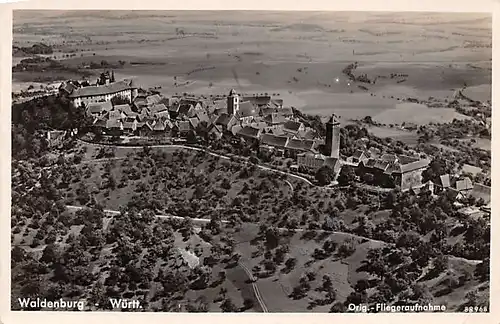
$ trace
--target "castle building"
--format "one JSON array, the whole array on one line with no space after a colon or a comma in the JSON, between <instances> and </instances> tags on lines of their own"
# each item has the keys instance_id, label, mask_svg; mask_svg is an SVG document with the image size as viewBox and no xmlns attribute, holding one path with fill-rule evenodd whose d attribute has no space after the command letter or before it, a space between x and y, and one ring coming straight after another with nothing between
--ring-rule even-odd
<instances>
[{"instance_id":1,"label":"castle building","mask_svg":"<svg viewBox=\"0 0 500 324\"><path fill-rule=\"evenodd\" d=\"M240 104L240 100L239 96L233 88L230 92L228 97L227 98L227 111L228 115L233 115L239 112Z\"/></svg>"},{"instance_id":2,"label":"castle building","mask_svg":"<svg viewBox=\"0 0 500 324\"><path fill-rule=\"evenodd\" d=\"M137 95L137 89L132 80L124 80L119 82L109 83L104 85L81 87L76 86L73 84L68 82L62 84L59 90L64 95L71 99L75 107L80 107L82 104L86 106L91 103L106 102L115 97L121 97L131 102L134 100Z\"/></svg>"},{"instance_id":3,"label":"castle building","mask_svg":"<svg viewBox=\"0 0 500 324\"><path fill-rule=\"evenodd\" d=\"M340 154L340 123L334 113L326 124L326 130L325 153L326 156L335 158L339 158Z\"/></svg>"}]
</instances>

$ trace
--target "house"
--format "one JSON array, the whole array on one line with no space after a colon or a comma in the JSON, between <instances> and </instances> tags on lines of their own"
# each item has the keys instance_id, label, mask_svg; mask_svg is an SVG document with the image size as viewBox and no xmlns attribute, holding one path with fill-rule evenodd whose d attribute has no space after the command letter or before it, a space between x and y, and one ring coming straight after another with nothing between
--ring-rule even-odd
<instances>
[{"instance_id":1,"label":"house","mask_svg":"<svg viewBox=\"0 0 500 324\"><path fill-rule=\"evenodd\" d=\"M196 119L197 117L200 122L206 122L208 125L210 122L210 120L208 114L204 111L196 111L195 113Z\"/></svg>"},{"instance_id":2,"label":"house","mask_svg":"<svg viewBox=\"0 0 500 324\"><path fill-rule=\"evenodd\" d=\"M368 173L373 174L373 183L385 187L390 187L399 186L403 192L405 191L422 185L422 173L428 166L431 161L424 159L417 159L402 155L385 154L378 158L371 158L360 161L358 165L357 174L362 177L364 175Z\"/></svg>"},{"instance_id":3,"label":"house","mask_svg":"<svg viewBox=\"0 0 500 324\"><path fill-rule=\"evenodd\" d=\"M237 122L237 120L234 115L230 115L226 113L225 113L217 117L214 123L216 125L222 126L222 129L226 131L231 129Z\"/></svg>"},{"instance_id":4,"label":"house","mask_svg":"<svg viewBox=\"0 0 500 324\"><path fill-rule=\"evenodd\" d=\"M148 107L148 102L147 104L146 98L141 96L142 97L136 97L133 102L134 107L139 111Z\"/></svg>"},{"instance_id":5,"label":"house","mask_svg":"<svg viewBox=\"0 0 500 324\"><path fill-rule=\"evenodd\" d=\"M222 137L223 133L223 130L221 126L220 125L212 124L209 128L209 136L213 136L214 138L218 140Z\"/></svg>"},{"instance_id":6,"label":"house","mask_svg":"<svg viewBox=\"0 0 500 324\"><path fill-rule=\"evenodd\" d=\"M278 113L278 110L276 108L264 107L265 108L261 108L259 112L260 112L260 116L264 116L263 117L270 115L274 113Z\"/></svg>"},{"instance_id":7,"label":"house","mask_svg":"<svg viewBox=\"0 0 500 324\"><path fill-rule=\"evenodd\" d=\"M151 117L149 109L145 108L143 108L137 116L137 119L140 121L144 121Z\"/></svg>"},{"instance_id":8,"label":"house","mask_svg":"<svg viewBox=\"0 0 500 324\"><path fill-rule=\"evenodd\" d=\"M416 194L418 194L425 191L429 191L432 193L434 193L435 187L433 182L429 180L425 183L421 185L416 187L412 187L410 190L414 192Z\"/></svg>"},{"instance_id":9,"label":"house","mask_svg":"<svg viewBox=\"0 0 500 324\"><path fill-rule=\"evenodd\" d=\"M154 105L159 104L162 99L160 95L156 94L152 95L150 95L146 97L145 98L146 105L149 107Z\"/></svg>"},{"instance_id":10,"label":"house","mask_svg":"<svg viewBox=\"0 0 500 324\"><path fill-rule=\"evenodd\" d=\"M168 110L164 110L166 111L162 111L154 113L153 116L157 119L161 119L166 120L170 119L170 115Z\"/></svg>"},{"instance_id":11,"label":"house","mask_svg":"<svg viewBox=\"0 0 500 324\"><path fill-rule=\"evenodd\" d=\"M357 165L361 162L367 161L369 158L369 154L366 152L362 150L356 150L352 156L351 157L351 161L352 163Z\"/></svg>"},{"instance_id":12,"label":"house","mask_svg":"<svg viewBox=\"0 0 500 324\"><path fill-rule=\"evenodd\" d=\"M303 168L315 170L320 168L324 163L324 156L320 154L302 153L297 156L297 163L299 167L303 167Z\"/></svg>"},{"instance_id":13,"label":"house","mask_svg":"<svg viewBox=\"0 0 500 324\"><path fill-rule=\"evenodd\" d=\"M135 118L127 118L122 121L122 129L124 133L131 134L135 132L137 127L137 119Z\"/></svg>"},{"instance_id":14,"label":"house","mask_svg":"<svg viewBox=\"0 0 500 324\"><path fill-rule=\"evenodd\" d=\"M114 108L109 100L108 102L90 103L87 105L86 110L86 115L88 116L97 117L102 115L112 110Z\"/></svg>"},{"instance_id":15,"label":"house","mask_svg":"<svg viewBox=\"0 0 500 324\"><path fill-rule=\"evenodd\" d=\"M167 126L167 122L165 121L157 120L152 127L152 133L154 136L161 137L169 137L170 135L169 130Z\"/></svg>"},{"instance_id":16,"label":"house","mask_svg":"<svg viewBox=\"0 0 500 324\"><path fill-rule=\"evenodd\" d=\"M153 132L153 128L151 123L149 122L138 122L136 128L136 130L139 136L150 136Z\"/></svg>"},{"instance_id":17,"label":"house","mask_svg":"<svg viewBox=\"0 0 500 324\"><path fill-rule=\"evenodd\" d=\"M118 110L114 109L113 110L108 112L104 117L108 119L123 119L127 117L126 114Z\"/></svg>"},{"instance_id":18,"label":"house","mask_svg":"<svg viewBox=\"0 0 500 324\"><path fill-rule=\"evenodd\" d=\"M260 129L249 126L244 126L246 127L242 127L236 134L236 136L242 137L244 139L248 141L256 141L259 139L261 132L261 130Z\"/></svg>"},{"instance_id":19,"label":"house","mask_svg":"<svg viewBox=\"0 0 500 324\"><path fill-rule=\"evenodd\" d=\"M191 121L178 121L178 131L180 136L186 136L189 131L192 130L192 126L190 122Z\"/></svg>"},{"instance_id":20,"label":"house","mask_svg":"<svg viewBox=\"0 0 500 324\"><path fill-rule=\"evenodd\" d=\"M149 107L149 109L148 109L151 114L153 114L161 112L168 112L168 108L162 103L160 104L155 104Z\"/></svg>"},{"instance_id":21,"label":"house","mask_svg":"<svg viewBox=\"0 0 500 324\"><path fill-rule=\"evenodd\" d=\"M285 154L290 157L294 157L298 154L304 152L315 152L315 142L311 140L291 139L289 139L285 147Z\"/></svg>"},{"instance_id":22,"label":"house","mask_svg":"<svg viewBox=\"0 0 500 324\"><path fill-rule=\"evenodd\" d=\"M106 121L106 134L108 134L114 136L119 136L123 134L123 127L122 123L120 119L111 118Z\"/></svg>"},{"instance_id":23,"label":"house","mask_svg":"<svg viewBox=\"0 0 500 324\"><path fill-rule=\"evenodd\" d=\"M195 110L194 105L187 103L183 103L182 101L179 103L179 107L177 111L177 115L176 118L182 118L184 117L191 118L195 116Z\"/></svg>"},{"instance_id":24,"label":"house","mask_svg":"<svg viewBox=\"0 0 500 324\"><path fill-rule=\"evenodd\" d=\"M213 114L217 116L219 116L223 114L227 114L227 109L225 108L221 109L216 109Z\"/></svg>"},{"instance_id":25,"label":"house","mask_svg":"<svg viewBox=\"0 0 500 324\"><path fill-rule=\"evenodd\" d=\"M413 187L418 187L422 185L422 172L429 167L430 161L426 159L416 159L400 155L399 155L396 160L391 166L389 170L388 170L394 179L394 183L401 188L402 191L408 190Z\"/></svg>"},{"instance_id":26,"label":"house","mask_svg":"<svg viewBox=\"0 0 500 324\"><path fill-rule=\"evenodd\" d=\"M262 134L260 142L260 145L259 150L262 151L273 151L280 155L284 154L286 145L289 139L288 137L284 136L277 136L269 134Z\"/></svg>"},{"instance_id":27,"label":"house","mask_svg":"<svg viewBox=\"0 0 500 324\"><path fill-rule=\"evenodd\" d=\"M243 127L240 125L237 124L233 126L230 131L231 131L231 132L235 137L236 135Z\"/></svg>"},{"instance_id":28,"label":"house","mask_svg":"<svg viewBox=\"0 0 500 324\"><path fill-rule=\"evenodd\" d=\"M199 122L198 118L194 117L193 118L189 118L190 128L194 130L196 129L199 123Z\"/></svg>"},{"instance_id":29,"label":"house","mask_svg":"<svg viewBox=\"0 0 500 324\"><path fill-rule=\"evenodd\" d=\"M237 119L239 119L242 124L247 124L251 123L254 119L254 117L258 117L259 115L258 107L257 107L249 101L244 101L239 104L239 108L235 114Z\"/></svg>"},{"instance_id":30,"label":"house","mask_svg":"<svg viewBox=\"0 0 500 324\"><path fill-rule=\"evenodd\" d=\"M477 200L482 199L487 207L491 202L491 187L487 186L477 183L476 182L473 186L472 190L470 191L469 195L473 197Z\"/></svg>"},{"instance_id":31,"label":"house","mask_svg":"<svg viewBox=\"0 0 500 324\"><path fill-rule=\"evenodd\" d=\"M455 188L457 192L457 200L463 199L467 198L469 194L472 190L474 187L472 182L470 178L466 177L464 179L456 181Z\"/></svg>"},{"instance_id":32,"label":"house","mask_svg":"<svg viewBox=\"0 0 500 324\"><path fill-rule=\"evenodd\" d=\"M305 131L305 127L303 123L299 122L291 121L293 120L287 120L283 125L283 130L284 132L289 134L298 135L300 131Z\"/></svg>"},{"instance_id":33,"label":"house","mask_svg":"<svg viewBox=\"0 0 500 324\"><path fill-rule=\"evenodd\" d=\"M257 107L261 108L262 107L267 107L269 103L271 100L271 96L265 95L255 95L251 96L244 96L242 97L242 101L245 101L250 102Z\"/></svg>"},{"instance_id":34,"label":"house","mask_svg":"<svg viewBox=\"0 0 500 324\"><path fill-rule=\"evenodd\" d=\"M254 127L252 128L257 128L262 131L263 131L268 127L266 123L264 122L256 122L258 121L245 125L247 126Z\"/></svg>"},{"instance_id":35,"label":"house","mask_svg":"<svg viewBox=\"0 0 500 324\"><path fill-rule=\"evenodd\" d=\"M97 117L99 118L94 119L92 126L93 128L102 132L106 132L105 131L107 124L107 119L106 119L102 117Z\"/></svg>"},{"instance_id":36,"label":"house","mask_svg":"<svg viewBox=\"0 0 500 324\"><path fill-rule=\"evenodd\" d=\"M283 99L271 99L267 106L271 108L280 109L285 109L287 108L283 108Z\"/></svg>"},{"instance_id":37,"label":"house","mask_svg":"<svg viewBox=\"0 0 500 324\"><path fill-rule=\"evenodd\" d=\"M221 99L213 101L213 104L207 106L207 110L209 114L215 114L220 115L220 113L225 113L227 112L227 104L226 100ZM218 111L219 113L215 113Z\"/></svg>"},{"instance_id":38,"label":"house","mask_svg":"<svg viewBox=\"0 0 500 324\"><path fill-rule=\"evenodd\" d=\"M288 120L287 118L277 113L273 113L270 115L268 115L264 117L264 121L269 125L280 125L285 124Z\"/></svg>"},{"instance_id":39,"label":"house","mask_svg":"<svg viewBox=\"0 0 500 324\"><path fill-rule=\"evenodd\" d=\"M294 115L293 110L292 108L288 107L280 107L282 108L278 109L278 113L283 116L287 118L293 118Z\"/></svg>"},{"instance_id":40,"label":"house","mask_svg":"<svg viewBox=\"0 0 500 324\"><path fill-rule=\"evenodd\" d=\"M282 128L283 127L275 126L268 126L264 128L263 133L279 136L284 136L285 134Z\"/></svg>"},{"instance_id":41,"label":"house","mask_svg":"<svg viewBox=\"0 0 500 324\"><path fill-rule=\"evenodd\" d=\"M132 110L130 105L128 104L121 104L123 105L118 105L114 106L114 110L118 111L122 113L126 116L129 117L133 116L137 116L137 114L133 111Z\"/></svg>"},{"instance_id":42,"label":"house","mask_svg":"<svg viewBox=\"0 0 500 324\"><path fill-rule=\"evenodd\" d=\"M313 140L318 138L319 137L317 133L313 129L309 128L305 128L303 131L299 131L298 134L298 136L299 138Z\"/></svg>"},{"instance_id":43,"label":"house","mask_svg":"<svg viewBox=\"0 0 500 324\"><path fill-rule=\"evenodd\" d=\"M450 188L451 186L451 182L450 175L448 174L444 174L446 175L441 175L439 178L439 182L437 185L442 188L445 189Z\"/></svg>"}]
</instances>

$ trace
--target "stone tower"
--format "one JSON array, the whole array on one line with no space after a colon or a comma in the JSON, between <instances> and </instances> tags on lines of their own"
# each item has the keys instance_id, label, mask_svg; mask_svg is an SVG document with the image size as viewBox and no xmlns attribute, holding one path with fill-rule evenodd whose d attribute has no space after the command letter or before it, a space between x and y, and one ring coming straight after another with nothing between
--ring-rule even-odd
<instances>
[{"instance_id":1,"label":"stone tower","mask_svg":"<svg viewBox=\"0 0 500 324\"><path fill-rule=\"evenodd\" d=\"M239 111L239 96L233 88L230 92L228 97L227 98L227 112L229 115L233 115L237 112Z\"/></svg>"},{"instance_id":2,"label":"stone tower","mask_svg":"<svg viewBox=\"0 0 500 324\"><path fill-rule=\"evenodd\" d=\"M326 132L325 153L328 157L339 158L340 154L340 124L337 117L333 113L331 117L326 124Z\"/></svg>"}]
</instances>

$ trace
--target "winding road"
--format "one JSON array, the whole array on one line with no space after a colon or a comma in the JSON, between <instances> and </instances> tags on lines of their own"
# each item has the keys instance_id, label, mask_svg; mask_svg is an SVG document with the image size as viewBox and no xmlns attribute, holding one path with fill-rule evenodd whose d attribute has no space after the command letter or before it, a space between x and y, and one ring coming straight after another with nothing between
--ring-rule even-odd
<instances>
[{"instance_id":1,"label":"winding road","mask_svg":"<svg viewBox=\"0 0 500 324\"><path fill-rule=\"evenodd\" d=\"M151 145L147 147L154 148L174 148L191 150L204 152L212 156L218 157L230 161L231 157L209 151L209 150L196 147L174 144L164 144L162 145ZM296 175L291 173L260 165L254 164L257 167L262 170L274 172L286 175L303 181L312 186L315 185L310 181L304 177ZM140 149L145 147L143 146L123 146L111 144L104 144L88 142L80 139L76 139L81 143L86 145L90 145L99 147L132 148ZM249 161L243 161L247 164L251 164Z\"/></svg>"}]
</instances>

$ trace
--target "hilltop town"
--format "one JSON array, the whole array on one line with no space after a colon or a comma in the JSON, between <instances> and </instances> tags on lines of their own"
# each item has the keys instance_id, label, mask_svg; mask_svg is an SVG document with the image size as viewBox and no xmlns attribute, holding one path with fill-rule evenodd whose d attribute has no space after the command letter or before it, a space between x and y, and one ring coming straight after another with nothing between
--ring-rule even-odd
<instances>
[{"instance_id":1,"label":"hilltop town","mask_svg":"<svg viewBox=\"0 0 500 324\"><path fill-rule=\"evenodd\" d=\"M20 92L12 91L11 306L13 310L59 310L63 308L22 303L25 298L73 301L72 310L183 312L369 312L406 311L487 312L490 306L491 172L491 101L479 99L461 78L468 71L446 66L441 69L401 64L386 70L384 64L354 62L365 55L355 39L389 37L392 45L394 35L370 30L362 24L351 40L337 37L347 32L336 29L321 30L340 51L352 41L352 60L311 64L311 57L292 46L294 56L288 58L289 39L278 39L300 35L323 56L327 50L312 35L320 25L308 24L255 25L251 20L252 33L258 28L264 36L275 35L284 64L266 41L244 44L237 32L219 31L214 36L200 31L205 25L182 28L179 22L165 41L194 49L185 57L184 52L164 54L174 46L155 46L162 40L114 40L112 30L108 36L111 42L66 39L64 44L53 40L51 45L15 45L14 56L27 57L13 67L13 73L34 82L35 78L55 83L34 85ZM253 49L239 53L222 53L216 37L227 37L236 45ZM162 59L116 56L129 46L131 54L138 48ZM345 113L351 108L366 112L381 104L395 105L378 114ZM291 92L301 88L311 103L299 107ZM472 74L468 80L488 81L484 69L469 67ZM130 13L139 17L131 26L143 23L151 30L150 19L141 19L143 13ZM416 114L444 115L436 119L411 118ZM80 58L68 51L80 47ZM454 90L428 90L436 85ZM124 18L112 20L111 25L123 24ZM324 110L315 110L316 103L325 106ZM435 73L422 81L421 74ZM397 31L402 25L389 23Z\"/></svg>"},{"instance_id":2,"label":"hilltop town","mask_svg":"<svg viewBox=\"0 0 500 324\"><path fill-rule=\"evenodd\" d=\"M472 179L466 177L450 182L450 174L441 174L439 179L423 181L423 172L429 168L432 158L423 152L408 149L395 153L384 152L375 146L364 146L352 151L351 155L341 154L341 137L339 116L332 115L321 129L316 128L298 111L288 106L280 98L260 94L242 95L231 89L228 94L206 98L191 96L165 97L157 93L149 93L135 85L133 80L115 81L113 72L105 71L93 85L71 81L63 82L59 88L59 95L68 98L77 109L81 109L87 118L85 138L93 142L126 145L145 145L183 143L195 144L212 149L217 146L216 142L223 139L231 145L247 147L244 157L252 156L265 162L286 165L286 171L320 181L322 185L338 184L337 179L343 167L346 173L355 173L357 181L377 190L396 188L400 190L419 190L425 186L431 188L435 186L452 190L465 198L472 192L486 192L490 190L481 183L472 184ZM359 140L368 142L368 134ZM487 209L489 198L484 203Z\"/></svg>"}]
</instances>

